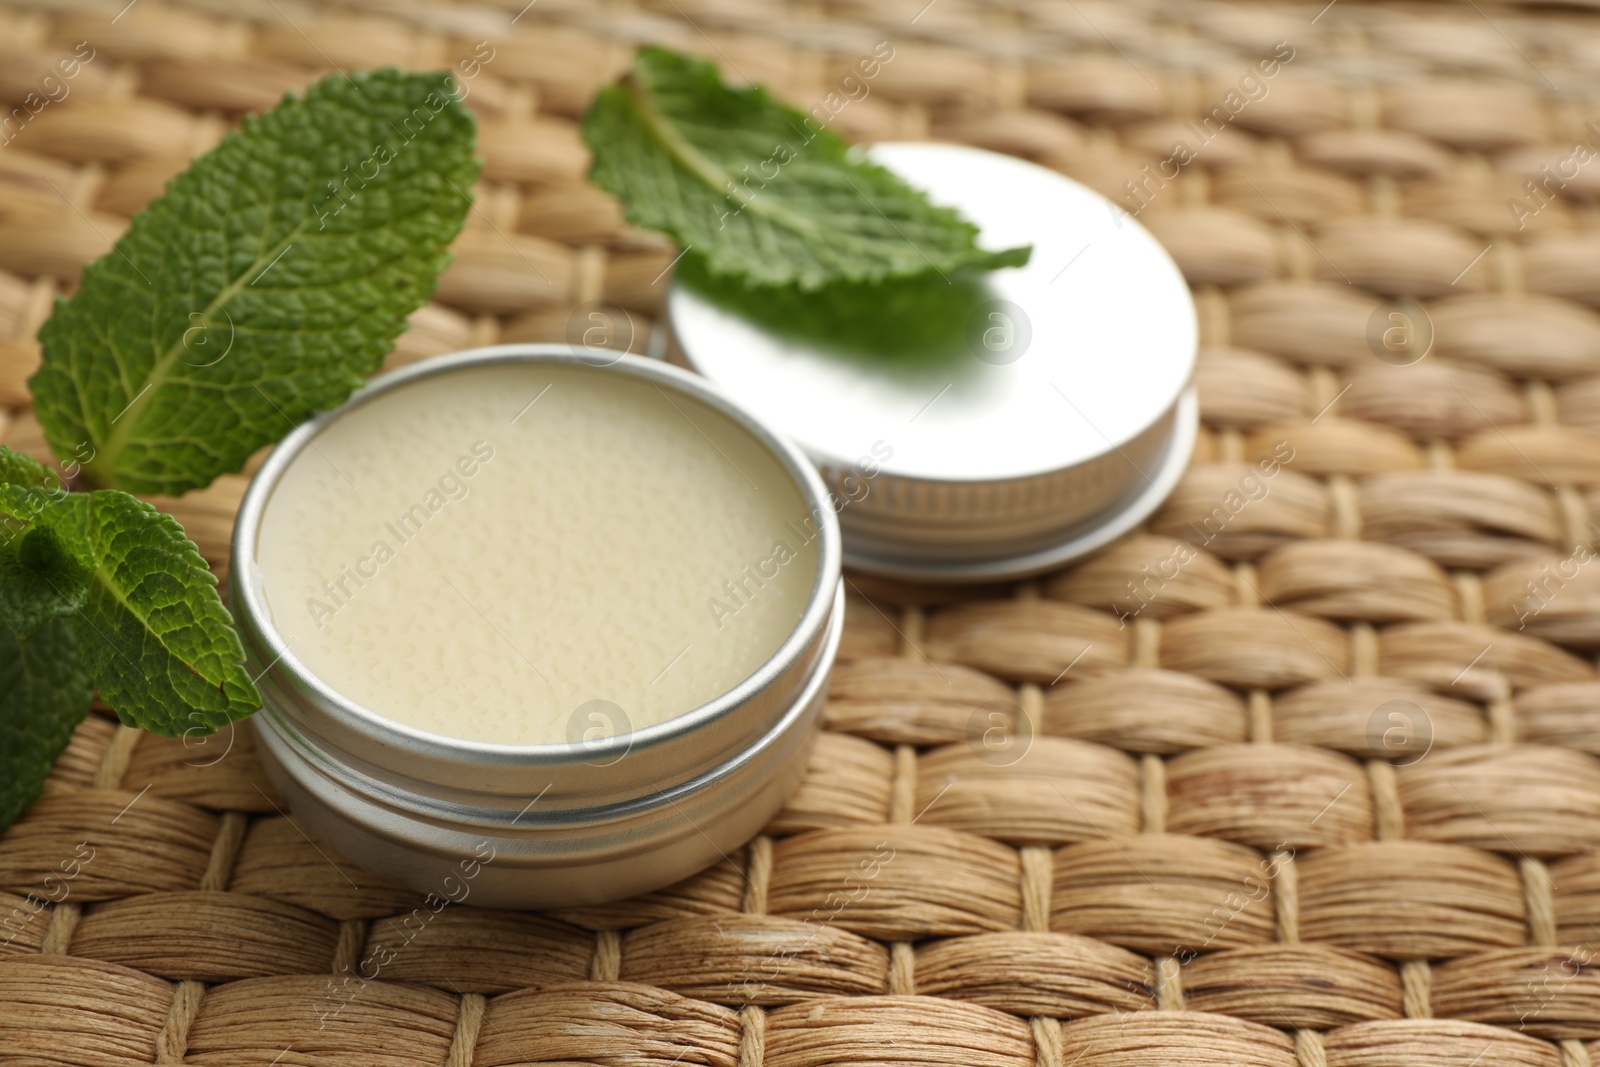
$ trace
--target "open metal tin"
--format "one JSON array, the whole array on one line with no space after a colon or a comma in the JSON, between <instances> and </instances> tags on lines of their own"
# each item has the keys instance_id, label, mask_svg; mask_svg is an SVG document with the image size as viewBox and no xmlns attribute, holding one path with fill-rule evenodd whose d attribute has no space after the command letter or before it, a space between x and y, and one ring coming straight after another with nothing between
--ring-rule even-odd
<instances>
[{"instance_id":1,"label":"open metal tin","mask_svg":"<svg viewBox=\"0 0 1600 1067\"><path fill-rule=\"evenodd\" d=\"M781 808L800 779L817 730L828 676L839 644L843 614L839 530L828 491L805 455L705 380L657 361L595 354L563 345L503 345L440 357L376 378L341 407L299 427L270 454L245 493L234 528L230 597L252 675L258 675L264 706L252 722L267 774L299 820L346 858L406 886L451 900L470 870L472 903L490 906L545 907L605 902L660 888L715 863L754 835ZM728 420L776 458L816 520L818 568L797 627L758 670L713 701L667 721L589 743L506 745L449 738L396 723L333 690L298 661L276 628L262 589L257 548L262 518L287 467L330 423L384 393L468 368L507 363L554 363L648 381L681 403L699 406Z\"/></svg>"},{"instance_id":2,"label":"open metal tin","mask_svg":"<svg viewBox=\"0 0 1600 1067\"><path fill-rule=\"evenodd\" d=\"M984 248L1034 247L1027 267L994 271L977 290L961 278L930 279L958 310L941 350L886 352L895 342L880 329L862 330L871 340L775 327L677 280L668 301L672 325L687 363L803 447L847 506L840 512L846 566L892 577L937 581L986 581L1037 574L1097 549L1132 529L1166 499L1187 465L1198 430L1198 406L1192 383L1198 326L1188 287L1168 253L1128 212L1074 181L1024 160L958 145L898 143L877 145L867 155L978 225Z\"/></svg>"}]
</instances>

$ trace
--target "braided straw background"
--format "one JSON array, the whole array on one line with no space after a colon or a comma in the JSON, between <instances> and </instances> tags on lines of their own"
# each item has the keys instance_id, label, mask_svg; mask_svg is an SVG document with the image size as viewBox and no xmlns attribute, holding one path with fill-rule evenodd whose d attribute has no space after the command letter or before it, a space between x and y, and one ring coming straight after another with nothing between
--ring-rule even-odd
<instances>
[{"instance_id":1,"label":"braided straw background","mask_svg":"<svg viewBox=\"0 0 1600 1067\"><path fill-rule=\"evenodd\" d=\"M1081 566L1013 589L919 590L853 579L848 634L808 781L767 833L720 867L641 900L544 916L430 905L334 858L288 820L253 760L248 731L189 748L89 717L32 812L0 839L0 1060L7 1064L694 1065L944 1064L953 1066L1587 1067L1600 1051L1600 691L1600 566L1587 563L1600 487L1600 164L1582 169L1520 228L1506 202L1600 118L1600 22L1588 13L1492 4L1298 5L679 0L470 3L300 3L29 0L0 7L0 94L17 102L81 39L96 58L0 152L0 441L44 455L25 386L48 307L165 181L238 118L337 66L453 67L487 39L495 53L468 85L486 162L477 205L434 302L417 314L392 363L495 341L564 340L574 309L604 300L626 308L653 345L671 249L622 225L614 202L588 187L576 118L641 40L698 52L809 107L882 38L896 55L835 122L855 139L950 138L1034 158L1116 197L1284 39L1296 56L1141 212L1193 283L1201 320L1202 441L1184 483L1142 532ZM1382 301L1403 294L1423 302L1435 336L1431 354L1409 367L1378 360L1367 329ZM220 571L242 476L170 506ZM990 701L1020 703L1041 726L1025 756L996 758L979 742ZM1294 454L1271 479L1244 477L1280 441Z\"/></svg>"}]
</instances>

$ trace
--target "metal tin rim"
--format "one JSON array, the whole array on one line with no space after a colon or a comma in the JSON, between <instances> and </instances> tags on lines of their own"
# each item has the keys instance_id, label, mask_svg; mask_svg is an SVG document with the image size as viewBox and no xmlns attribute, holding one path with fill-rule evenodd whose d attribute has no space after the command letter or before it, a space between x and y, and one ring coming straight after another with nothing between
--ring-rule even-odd
<instances>
[{"instance_id":1,"label":"metal tin rim","mask_svg":"<svg viewBox=\"0 0 1600 1067\"><path fill-rule=\"evenodd\" d=\"M971 583L1027 577L1051 570L1110 543L1142 522L1166 500L1186 470L1198 436L1198 396L1192 384L1180 395L1175 404L1173 425L1158 468L1148 474L1148 481L1131 500L1070 530L1059 543L1036 551L1001 558L937 563L853 552L847 546L842 557L845 567L891 578L915 581Z\"/></svg>"},{"instance_id":2,"label":"metal tin rim","mask_svg":"<svg viewBox=\"0 0 1600 1067\"><path fill-rule=\"evenodd\" d=\"M263 742L273 749L273 758L287 767L286 752L335 786L348 789L376 808L386 810L415 828L416 821L407 817L425 814L433 829L412 840L433 840L470 829L524 838L553 830L570 830L635 819L676 804L735 775L777 743L801 722L810 703L819 697L829 672L820 669L809 674L803 687L759 739L703 773L659 791L593 807L549 812L530 810L508 817L498 809L469 809L409 803L404 790L380 781L353 781L343 765L322 766L310 760L273 713L256 723L257 733L271 735ZM843 582L836 583L823 645L826 663L831 661L842 638L844 605ZM448 817L448 827L439 827L442 817ZM641 841L635 848L649 847Z\"/></svg>"},{"instance_id":3,"label":"metal tin rim","mask_svg":"<svg viewBox=\"0 0 1600 1067\"><path fill-rule=\"evenodd\" d=\"M271 453L253 477L242 500L233 529L229 603L245 639L272 670L281 666L293 672L295 683L311 691L324 709L343 718L340 724L376 744L438 760L467 759L476 764L526 768L569 765L578 759L597 760L678 739L750 702L784 675L826 629L840 573L842 550L838 523L820 476L800 449L749 413L708 380L661 362L628 355L598 363L594 350L559 344L508 344L471 349L425 360L374 378L339 407L297 426ZM818 517L818 569L800 621L780 646L755 672L715 699L669 720L581 748L571 743L518 745L450 738L395 722L333 690L294 656L272 622L255 569L255 545L262 516L287 466L323 428L349 411L391 391L431 377L475 367L501 364L552 364L626 375L676 390L720 414L766 446L794 480L804 504Z\"/></svg>"}]
</instances>

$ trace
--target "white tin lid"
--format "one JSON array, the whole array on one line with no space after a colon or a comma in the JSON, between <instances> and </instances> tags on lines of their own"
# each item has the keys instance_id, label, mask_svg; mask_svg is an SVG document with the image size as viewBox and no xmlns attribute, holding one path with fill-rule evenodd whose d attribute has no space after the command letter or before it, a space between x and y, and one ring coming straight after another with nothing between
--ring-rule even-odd
<instances>
[{"instance_id":1,"label":"white tin lid","mask_svg":"<svg viewBox=\"0 0 1600 1067\"><path fill-rule=\"evenodd\" d=\"M1029 265L990 274L988 300L972 303L956 357L874 359L870 354L844 355L809 341L769 331L675 282L668 313L688 363L767 423L789 434L816 462L837 499L846 566L895 577L951 581L989 580L1040 572L1090 551L1131 529L1166 498L1188 462L1199 421L1191 385L1198 329L1188 287L1171 258L1147 230L1096 193L1052 171L1012 157L953 144L894 143L875 146L868 155L978 225L985 249L1034 245Z\"/></svg>"}]
</instances>

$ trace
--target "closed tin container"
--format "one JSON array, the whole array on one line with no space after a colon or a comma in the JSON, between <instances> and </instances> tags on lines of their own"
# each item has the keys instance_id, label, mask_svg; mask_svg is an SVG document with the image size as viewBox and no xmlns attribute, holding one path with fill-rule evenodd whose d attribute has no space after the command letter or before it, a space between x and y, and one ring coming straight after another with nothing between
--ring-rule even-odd
<instances>
[{"instance_id":1,"label":"closed tin container","mask_svg":"<svg viewBox=\"0 0 1600 1067\"><path fill-rule=\"evenodd\" d=\"M299 821L348 860L419 891L457 900L453 887L467 886L474 905L546 907L605 902L664 887L720 860L747 841L780 809L799 782L818 727L827 680L840 639L843 614L839 530L824 484L805 456L702 379L665 364L633 357L615 359L556 345L511 345L473 350L421 363L375 379L341 408L300 426L275 449L254 477L239 509L234 535L229 601L264 702L252 725L267 773ZM797 627L759 670L711 702L662 723L582 744L505 745L448 738L403 726L331 689L297 660L273 625L257 565L258 532L275 486L294 457L334 420L387 391L437 375L496 362L551 362L644 380L679 400L708 407L742 429L779 461L814 517L818 533L817 572Z\"/></svg>"}]
</instances>

